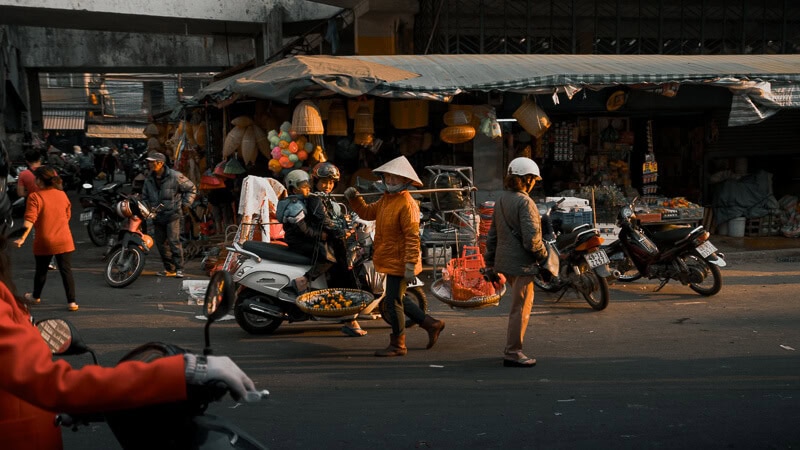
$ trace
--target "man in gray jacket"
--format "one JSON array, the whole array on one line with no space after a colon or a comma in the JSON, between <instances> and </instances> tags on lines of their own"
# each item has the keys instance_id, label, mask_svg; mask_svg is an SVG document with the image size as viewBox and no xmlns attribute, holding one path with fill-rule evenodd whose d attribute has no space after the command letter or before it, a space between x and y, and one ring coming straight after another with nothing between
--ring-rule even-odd
<instances>
[{"instance_id":1,"label":"man in gray jacket","mask_svg":"<svg viewBox=\"0 0 800 450\"><path fill-rule=\"evenodd\" d=\"M164 270L157 273L158 276L174 276L180 278L184 277L182 269L183 257L180 235L183 214L192 204L196 196L196 187L192 181L178 171L166 167L166 157L163 153L153 152L146 159L151 170L144 182L142 197L151 207L162 205L153 221L154 227L154 239L164 265ZM168 242L169 248L164 245Z\"/></svg>"}]
</instances>

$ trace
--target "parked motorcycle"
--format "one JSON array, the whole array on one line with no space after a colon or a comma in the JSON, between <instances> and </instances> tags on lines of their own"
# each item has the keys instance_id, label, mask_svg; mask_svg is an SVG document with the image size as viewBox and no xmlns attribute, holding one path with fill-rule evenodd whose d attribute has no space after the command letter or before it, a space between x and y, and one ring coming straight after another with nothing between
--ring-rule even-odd
<instances>
[{"instance_id":1,"label":"parked motorcycle","mask_svg":"<svg viewBox=\"0 0 800 450\"><path fill-rule=\"evenodd\" d=\"M229 387L220 381L210 380L207 384L191 387L186 401L158 404L134 409L104 413L76 415L60 414L56 416L56 424L76 430L81 426L87 426L96 422L107 422L121 448L131 449L150 448L214 449L267 449L264 445L233 423L221 417L205 413L208 404L221 400L229 391ZM90 353L95 364L99 364L96 355L79 336L71 323L63 319L49 319L36 323L37 327L54 354L60 356ZM233 286L228 273L218 272L210 281L205 296L203 310L207 321L205 327L205 355L212 354L208 332L211 324L227 314L233 301ZM185 353L185 349L169 344L153 342L138 347L123 357L120 362L133 360L147 361L166 356ZM258 393L249 393L245 401L254 402L269 397L269 392L265 390Z\"/></svg>"},{"instance_id":2,"label":"parked motorcycle","mask_svg":"<svg viewBox=\"0 0 800 450\"><path fill-rule=\"evenodd\" d=\"M123 185L119 183L110 183L97 190L93 191L88 195L82 195L78 198L84 210L80 213L80 221L86 226L89 237L93 244L97 246L107 245L110 238L117 236L121 227L122 218L118 216L114 208L120 198L119 194ZM82 187L87 190L92 190L93 186L87 182Z\"/></svg>"},{"instance_id":3,"label":"parked motorcycle","mask_svg":"<svg viewBox=\"0 0 800 450\"><path fill-rule=\"evenodd\" d=\"M120 231L117 239L109 241L109 249L106 254L107 264L104 275L107 284L112 287L119 288L127 286L136 280L144 269L145 263L145 257L152 247L154 243L153 239L142 231L143 222L154 217L162 205L151 209L143 202L134 197L121 194L124 198L115 205L116 214L126 220Z\"/></svg>"},{"instance_id":4,"label":"parked motorcycle","mask_svg":"<svg viewBox=\"0 0 800 450\"><path fill-rule=\"evenodd\" d=\"M569 289L573 289L581 295L594 310L604 310L608 305L610 296L607 278L617 275L609 266L609 258L601 247L603 240L598 229L592 228L587 223L576 226L567 226L553 220L551 213L557 210L564 198L556 202L547 202L540 210L543 240L550 256L547 263L534 278L535 285L548 292L560 292L559 301Z\"/></svg>"},{"instance_id":5,"label":"parked motorcycle","mask_svg":"<svg viewBox=\"0 0 800 450\"><path fill-rule=\"evenodd\" d=\"M245 241L241 246L236 242L227 250L234 253L226 266L238 288L233 314L241 328L252 334L272 334L284 321L293 322L312 320L327 320L337 322L359 316L332 318L312 316L301 310L296 303L298 294L291 285L291 281L307 273L312 265L311 259L295 252L283 244L255 241ZM373 294L374 300L358 314L369 315L377 308L384 320L388 317L387 309L390 305L382 301L385 283L385 275L375 271L372 259L371 223L354 218L351 222L356 230L350 244L349 254L354 256L348 264L354 285ZM417 304L423 311L427 310L427 299L422 281L416 277L407 286L405 297ZM345 288L351 286L333 286L334 282L329 283L323 275L310 282L309 289L313 291L333 287ZM414 326L414 322L407 318L406 327Z\"/></svg>"},{"instance_id":6,"label":"parked motorcycle","mask_svg":"<svg viewBox=\"0 0 800 450\"><path fill-rule=\"evenodd\" d=\"M634 208L637 198L632 203L621 208L617 217L617 224L620 228L618 240L606 248L613 267L620 272L619 280L629 282L645 276L649 279L658 279L662 282L655 291L661 290L670 280L677 280L699 294L709 296L717 294L722 288L722 276L719 268L727 266L723 254L709 241L710 233L701 226L693 227L689 226L661 225L657 227L643 227L637 219Z\"/></svg>"}]
</instances>

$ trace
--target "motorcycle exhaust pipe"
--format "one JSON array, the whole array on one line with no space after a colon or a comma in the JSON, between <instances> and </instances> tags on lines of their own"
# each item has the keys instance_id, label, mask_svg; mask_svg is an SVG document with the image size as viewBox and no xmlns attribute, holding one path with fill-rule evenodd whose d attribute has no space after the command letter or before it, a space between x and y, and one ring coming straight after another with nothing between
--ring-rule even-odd
<instances>
[{"instance_id":1,"label":"motorcycle exhaust pipe","mask_svg":"<svg viewBox=\"0 0 800 450\"><path fill-rule=\"evenodd\" d=\"M274 318L284 320L288 320L288 315L283 312L279 309L271 305L267 305L252 299L244 299L239 306L245 312L269 318Z\"/></svg>"},{"instance_id":2,"label":"motorcycle exhaust pipe","mask_svg":"<svg viewBox=\"0 0 800 450\"><path fill-rule=\"evenodd\" d=\"M614 268L611 272L611 276L615 278L613 279L619 279L620 275L621 277L621 273L619 270L615 269Z\"/></svg>"}]
</instances>

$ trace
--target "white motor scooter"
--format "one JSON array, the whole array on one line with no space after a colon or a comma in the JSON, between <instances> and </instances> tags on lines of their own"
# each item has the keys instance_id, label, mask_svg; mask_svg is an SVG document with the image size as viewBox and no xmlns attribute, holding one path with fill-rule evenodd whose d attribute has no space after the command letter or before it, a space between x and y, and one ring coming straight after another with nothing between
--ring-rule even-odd
<instances>
[{"instance_id":1,"label":"white motor scooter","mask_svg":"<svg viewBox=\"0 0 800 450\"><path fill-rule=\"evenodd\" d=\"M234 310L235 319L242 329L252 334L272 334L284 321L293 322L312 320L322 320L337 323L355 318L364 319L385 318L383 297L385 282L385 275L375 271L372 259L371 223L356 218L355 239L349 252L354 255L350 271L357 288L371 293L375 297L360 313L342 317L319 317L308 314L300 309L296 302L298 294L290 282L296 278L302 276L312 267L311 259L295 252L281 244L249 240L241 244L234 242L232 247L226 249L235 255L230 255L223 269L229 271L237 288ZM416 303L423 311L427 311L427 298L423 289L424 283L417 277L407 285L406 298ZM309 290L352 287L350 280L329 280L323 275L309 283ZM407 328L415 324L407 318Z\"/></svg>"}]
</instances>

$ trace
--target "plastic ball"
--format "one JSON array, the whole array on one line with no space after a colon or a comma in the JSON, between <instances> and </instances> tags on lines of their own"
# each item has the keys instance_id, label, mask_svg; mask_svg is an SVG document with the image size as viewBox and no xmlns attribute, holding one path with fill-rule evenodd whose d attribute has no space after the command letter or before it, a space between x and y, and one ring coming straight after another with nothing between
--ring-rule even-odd
<instances>
[{"instance_id":1,"label":"plastic ball","mask_svg":"<svg viewBox=\"0 0 800 450\"><path fill-rule=\"evenodd\" d=\"M303 148L308 152L309 152L313 151L314 147L314 145L310 142L306 142Z\"/></svg>"},{"instance_id":2,"label":"plastic ball","mask_svg":"<svg viewBox=\"0 0 800 450\"><path fill-rule=\"evenodd\" d=\"M305 161L308 157L308 152L307 152L304 150L299 150L297 153L298 159L302 161Z\"/></svg>"},{"instance_id":3,"label":"plastic ball","mask_svg":"<svg viewBox=\"0 0 800 450\"><path fill-rule=\"evenodd\" d=\"M277 159L271 159L268 163L268 167L271 172L276 173L280 171L282 167L280 161Z\"/></svg>"},{"instance_id":4,"label":"plastic ball","mask_svg":"<svg viewBox=\"0 0 800 450\"><path fill-rule=\"evenodd\" d=\"M279 160L280 162L281 167L286 168L292 167L293 166L293 162L291 162L287 156L281 156Z\"/></svg>"},{"instance_id":5,"label":"plastic ball","mask_svg":"<svg viewBox=\"0 0 800 450\"><path fill-rule=\"evenodd\" d=\"M289 141L285 140L281 140L278 145L281 149L287 149L289 146Z\"/></svg>"},{"instance_id":6,"label":"plastic ball","mask_svg":"<svg viewBox=\"0 0 800 450\"><path fill-rule=\"evenodd\" d=\"M288 159L294 163L295 163L300 160L296 154L290 154L289 156L288 154Z\"/></svg>"},{"instance_id":7,"label":"plastic ball","mask_svg":"<svg viewBox=\"0 0 800 450\"><path fill-rule=\"evenodd\" d=\"M282 148L275 146L271 151L271 156L276 159L277 159L280 157Z\"/></svg>"},{"instance_id":8,"label":"plastic ball","mask_svg":"<svg viewBox=\"0 0 800 450\"><path fill-rule=\"evenodd\" d=\"M297 139L299 135L298 134L295 130L290 130L289 133L292 140L296 140Z\"/></svg>"},{"instance_id":9,"label":"plastic ball","mask_svg":"<svg viewBox=\"0 0 800 450\"><path fill-rule=\"evenodd\" d=\"M278 131L274 130L270 130L267 135L269 139L270 138L271 138L278 135Z\"/></svg>"},{"instance_id":10,"label":"plastic ball","mask_svg":"<svg viewBox=\"0 0 800 450\"><path fill-rule=\"evenodd\" d=\"M284 132L288 132L292 127L291 128L291 123L287 121L284 121L280 126L280 130Z\"/></svg>"},{"instance_id":11,"label":"plastic ball","mask_svg":"<svg viewBox=\"0 0 800 450\"><path fill-rule=\"evenodd\" d=\"M282 131L279 135L280 139L287 142L292 141L291 135L286 131Z\"/></svg>"},{"instance_id":12,"label":"plastic ball","mask_svg":"<svg viewBox=\"0 0 800 450\"><path fill-rule=\"evenodd\" d=\"M288 148L290 152L295 153L299 150L298 146L296 142L293 141L289 143Z\"/></svg>"},{"instance_id":13,"label":"plastic ball","mask_svg":"<svg viewBox=\"0 0 800 450\"><path fill-rule=\"evenodd\" d=\"M268 142L269 141L271 146L278 146L280 139L278 135L274 135L274 136L268 138Z\"/></svg>"},{"instance_id":14,"label":"plastic ball","mask_svg":"<svg viewBox=\"0 0 800 450\"><path fill-rule=\"evenodd\" d=\"M303 162L299 160L298 161L294 163L294 168L298 168L302 167Z\"/></svg>"}]
</instances>

